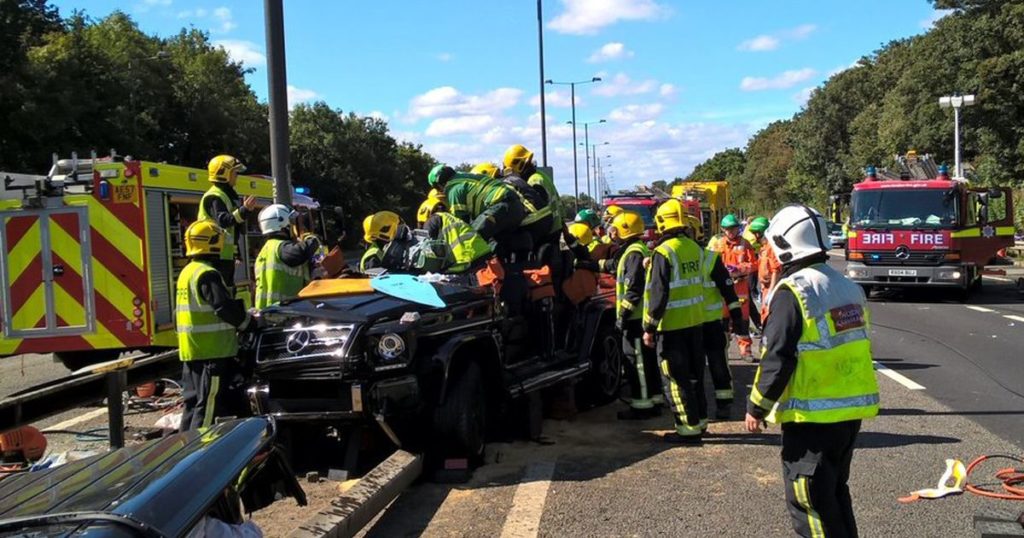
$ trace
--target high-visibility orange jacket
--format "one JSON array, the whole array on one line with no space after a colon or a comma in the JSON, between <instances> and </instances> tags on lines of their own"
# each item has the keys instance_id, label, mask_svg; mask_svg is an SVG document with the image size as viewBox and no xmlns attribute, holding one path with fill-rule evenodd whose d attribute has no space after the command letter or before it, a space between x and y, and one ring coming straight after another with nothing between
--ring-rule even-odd
<instances>
[{"instance_id":1,"label":"high-visibility orange jacket","mask_svg":"<svg viewBox=\"0 0 1024 538\"><path fill-rule=\"evenodd\" d=\"M720 252L722 260L734 281L734 287L741 302L744 319L749 319L749 313L750 291L747 277L755 272L757 267L757 256L754 247L746 240L739 236L734 239L723 236L714 247Z\"/></svg>"}]
</instances>

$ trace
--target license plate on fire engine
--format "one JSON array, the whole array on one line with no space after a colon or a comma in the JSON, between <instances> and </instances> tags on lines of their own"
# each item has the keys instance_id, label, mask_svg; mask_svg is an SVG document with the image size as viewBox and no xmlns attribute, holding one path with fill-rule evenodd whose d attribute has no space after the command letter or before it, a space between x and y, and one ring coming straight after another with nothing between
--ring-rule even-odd
<instances>
[{"instance_id":1,"label":"license plate on fire engine","mask_svg":"<svg viewBox=\"0 0 1024 538\"><path fill-rule=\"evenodd\" d=\"M891 269L887 271L889 276L917 276L917 270L911 269Z\"/></svg>"},{"instance_id":2,"label":"license plate on fire engine","mask_svg":"<svg viewBox=\"0 0 1024 538\"><path fill-rule=\"evenodd\" d=\"M131 184L126 185L115 185L113 189L113 199L114 203L134 203L135 200L136 186Z\"/></svg>"}]
</instances>

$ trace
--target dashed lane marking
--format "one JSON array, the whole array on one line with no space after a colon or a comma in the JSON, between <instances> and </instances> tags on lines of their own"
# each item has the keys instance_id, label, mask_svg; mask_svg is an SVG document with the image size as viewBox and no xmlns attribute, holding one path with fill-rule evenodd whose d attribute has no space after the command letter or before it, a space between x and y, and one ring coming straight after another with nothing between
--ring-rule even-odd
<instances>
[{"instance_id":1,"label":"dashed lane marking","mask_svg":"<svg viewBox=\"0 0 1024 538\"><path fill-rule=\"evenodd\" d=\"M501 538L519 538L536 537L539 531L539 527L552 477L554 473L555 463L550 461L542 461L529 464L524 474L522 481L516 488L511 508L507 515L501 534Z\"/></svg>"},{"instance_id":2,"label":"dashed lane marking","mask_svg":"<svg viewBox=\"0 0 1024 538\"><path fill-rule=\"evenodd\" d=\"M967 305L966 308L979 312L987 313L991 313L996 312L996 310L984 307L971 305Z\"/></svg>"},{"instance_id":3,"label":"dashed lane marking","mask_svg":"<svg viewBox=\"0 0 1024 538\"><path fill-rule=\"evenodd\" d=\"M1024 322L1024 317L1015 315L1005 315L1002 317L1004 317L1008 319L1020 322Z\"/></svg>"},{"instance_id":4,"label":"dashed lane marking","mask_svg":"<svg viewBox=\"0 0 1024 538\"><path fill-rule=\"evenodd\" d=\"M900 384L910 390L925 390L924 386L919 384L903 375L895 371L876 361L874 363L879 372Z\"/></svg>"}]
</instances>

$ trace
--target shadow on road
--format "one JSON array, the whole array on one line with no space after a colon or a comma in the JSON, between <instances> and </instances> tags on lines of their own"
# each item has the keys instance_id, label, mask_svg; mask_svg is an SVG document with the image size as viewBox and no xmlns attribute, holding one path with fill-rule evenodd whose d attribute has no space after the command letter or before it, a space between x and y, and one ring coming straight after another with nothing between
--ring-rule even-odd
<instances>
[{"instance_id":1,"label":"shadow on road","mask_svg":"<svg viewBox=\"0 0 1024 538\"><path fill-rule=\"evenodd\" d=\"M963 442L961 439L952 437L929 435L910 435L891 433L867 431L861 431L857 438L856 448L879 449L919 445L952 444Z\"/></svg>"},{"instance_id":2,"label":"shadow on road","mask_svg":"<svg viewBox=\"0 0 1024 538\"><path fill-rule=\"evenodd\" d=\"M882 408L879 415L910 416L1007 416L1024 415L1024 410L991 410L969 411L928 411L919 409L901 408Z\"/></svg>"},{"instance_id":3,"label":"shadow on road","mask_svg":"<svg viewBox=\"0 0 1024 538\"><path fill-rule=\"evenodd\" d=\"M938 365L929 363L913 363L905 362L904 359L888 358L875 358L874 360L880 363L890 369L900 371L920 370L938 367Z\"/></svg>"}]
</instances>

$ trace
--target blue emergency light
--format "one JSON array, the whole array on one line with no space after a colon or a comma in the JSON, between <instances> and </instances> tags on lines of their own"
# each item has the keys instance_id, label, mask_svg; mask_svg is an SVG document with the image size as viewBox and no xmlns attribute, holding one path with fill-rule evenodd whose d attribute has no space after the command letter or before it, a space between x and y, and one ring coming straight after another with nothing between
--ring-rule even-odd
<instances>
[{"instance_id":1,"label":"blue emergency light","mask_svg":"<svg viewBox=\"0 0 1024 538\"><path fill-rule=\"evenodd\" d=\"M871 254L871 257L873 261L875 261L879 260L881 256L878 254Z\"/></svg>"},{"instance_id":2,"label":"blue emergency light","mask_svg":"<svg viewBox=\"0 0 1024 538\"><path fill-rule=\"evenodd\" d=\"M309 195L311 190L307 187L295 187L294 190L295 194Z\"/></svg>"}]
</instances>

